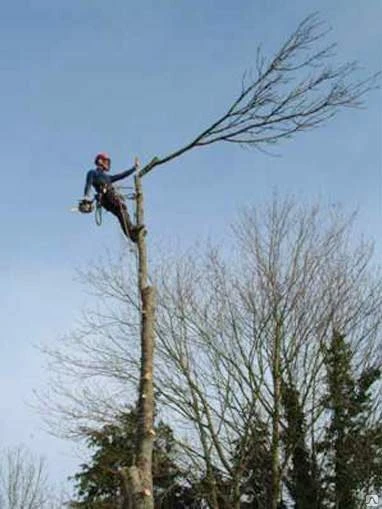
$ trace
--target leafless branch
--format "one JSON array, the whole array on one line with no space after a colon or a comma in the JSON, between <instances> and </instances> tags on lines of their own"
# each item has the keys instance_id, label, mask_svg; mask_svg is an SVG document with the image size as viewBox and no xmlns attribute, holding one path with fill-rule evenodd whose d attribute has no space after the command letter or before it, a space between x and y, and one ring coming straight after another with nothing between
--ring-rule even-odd
<instances>
[{"instance_id":1,"label":"leafless branch","mask_svg":"<svg viewBox=\"0 0 382 509\"><path fill-rule=\"evenodd\" d=\"M335 55L336 44L324 44L328 32L323 23L315 13L304 19L268 63L259 48L256 56L255 75L251 72L244 72L240 93L228 108L225 113L198 135L188 144L164 157L154 159L139 172L143 176L156 167L169 161L196 147L204 146L219 142L226 142L259 149L277 144L284 139L290 139L300 132L311 130L324 124L344 108L353 108L361 106L366 93L378 87L380 72L361 80L357 78L359 69L356 62L350 62L340 65L331 63Z\"/></svg>"}]
</instances>

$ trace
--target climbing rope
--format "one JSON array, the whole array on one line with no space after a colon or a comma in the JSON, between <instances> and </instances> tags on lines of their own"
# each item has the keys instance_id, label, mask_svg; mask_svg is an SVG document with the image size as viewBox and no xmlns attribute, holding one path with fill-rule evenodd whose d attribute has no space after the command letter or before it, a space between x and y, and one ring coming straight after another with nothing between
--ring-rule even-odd
<instances>
[{"instance_id":1,"label":"climbing rope","mask_svg":"<svg viewBox=\"0 0 382 509\"><path fill-rule=\"evenodd\" d=\"M96 200L95 215L95 221L98 227L102 225L102 206L99 199Z\"/></svg>"}]
</instances>

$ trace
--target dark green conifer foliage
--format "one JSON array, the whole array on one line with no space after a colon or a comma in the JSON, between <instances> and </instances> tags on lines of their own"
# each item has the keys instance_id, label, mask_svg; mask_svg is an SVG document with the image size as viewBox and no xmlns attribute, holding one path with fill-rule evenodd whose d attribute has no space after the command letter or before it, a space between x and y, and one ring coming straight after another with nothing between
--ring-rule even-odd
<instances>
[{"instance_id":1,"label":"dark green conifer foliage","mask_svg":"<svg viewBox=\"0 0 382 509\"><path fill-rule=\"evenodd\" d=\"M121 413L114 424L105 425L99 430L87 430L87 445L93 452L89 462L81 466L81 471L74 476L78 500L72 503L71 507L87 509L114 509L121 506L121 493L119 476L117 475L118 469L131 465L135 449L136 411L132 411ZM176 508L179 500L184 496L184 502L189 497L187 484L179 483L182 476L180 469L176 464L176 447L172 429L161 421L155 429L156 433L153 455L153 472L155 507L165 509ZM178 507L187 507L187 503Z\"/></svg>"},{"instance_id":2,"label":"dark green conifer foliage","mask_svg":"<svg viewBox=\"0 0 382 509\"><path fill-rule=\"evenodd\" d=\"M327 392L324 404L330 412L330 421L326 431L325 437L320 446L321 451L327 456L327 469L329 473L326 480L330 499L337 509L357 509L364 498L365 493L380 489L382 482L382 424L371 419L373 413L373 401L372 392L373 386L381 377L380 368L370 367L365 368L357 379L353 365L353 352L344 335L334 330L330 347L326 355L327 378Z\"/></svg>"},{"instance_id":3,"label":"dark green conifer foliage","mask_svg":"<svg viewBox=\"0 0 382 509\"><path fill-rule=\"evenodd\" d=\"M272 471L270 443L271 439L270 435L270 431L266 423L257 416L253 416L253 421L248 433L237 443L233 461L236 469L240 472L241 480L242 509L261 509L268 506L267 505L271 499L272 492L271 475Z\"/></svg>"},{"instance_id":4,"label":"dark green conifer foliage","mask_svg":"<svg viewBox=\"0 0 382 509\"><path fill-rule=\"evenodd\" d=\"M314 459L306 444L306 423L302 407L299 400L299 394L295 386L282 383L282 399L287 425L282 437L287 457L291 457L291 466L288 472L286 482L288 490L294 501L294 509L318 509L322 508L321 499L320 481L317 476L318 469Z\"/></svg>"}]
</instances>

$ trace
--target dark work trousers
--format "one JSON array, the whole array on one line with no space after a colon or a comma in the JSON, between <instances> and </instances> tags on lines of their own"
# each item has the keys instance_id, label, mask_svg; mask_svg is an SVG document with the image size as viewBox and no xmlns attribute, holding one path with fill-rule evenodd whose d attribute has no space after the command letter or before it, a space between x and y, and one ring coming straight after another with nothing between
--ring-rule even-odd
<instances>
[{"instance_id":1,"label":"dark work trousers","mask_svg":"<svg viewBox=\"0 0 382 509\"><path fill-rule=\"evenodd\" d=\"M117 217L119 221L121 227L124 234L132 240L135 240L134 235L134 227L129 216L126 205L122 196L118 195L113 188L109 188L106 192L100 195L100 202L103 207Z\"/></svg>"}]
</instances>

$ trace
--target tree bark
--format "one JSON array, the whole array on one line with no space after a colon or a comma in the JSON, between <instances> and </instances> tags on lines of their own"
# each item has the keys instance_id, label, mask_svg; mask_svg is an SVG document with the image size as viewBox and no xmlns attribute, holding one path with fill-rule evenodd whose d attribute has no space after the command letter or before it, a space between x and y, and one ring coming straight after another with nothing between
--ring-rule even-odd
<instances>
[{"instance_id":1,"label":"tree bark","mask_svg":"<svg viewBox=\"0 0 382 509\"><path fill-rule=\"evenodd\" d=\"M148 267L144 223L144 202L142 189L141 178L136 175L135 180L136 202L136 214L137 226L142 228L139 233L137 242L138 254L138 285L141 302L141 363L138 402L138 419L137 432L136 455L134 463L125 473L124 477L127 488L125 498L129 500L125 505L130 509L154 509L152 469L152 455L155 432L154 427L154 412L155 406L153 384L153 367L155 336L155 288L148 285Z\"/></svg>"},{"instance_id":2,"label":"tree bark","mask_svg":"<svg viewBox=\"0 0 382 509\"><path fill-rule=\"evenodd\" d=\"M273 373L274 405L272 423L272 444L271 448L272 474L272 498L271 505L272 509L277 509L280 495L280 460L279 456L280 440L280 431L279 427L280 415L281 389L281 327L279 321L277 320L276 325L273 349L272 369Z\"/></svg>"}]
</instances>

